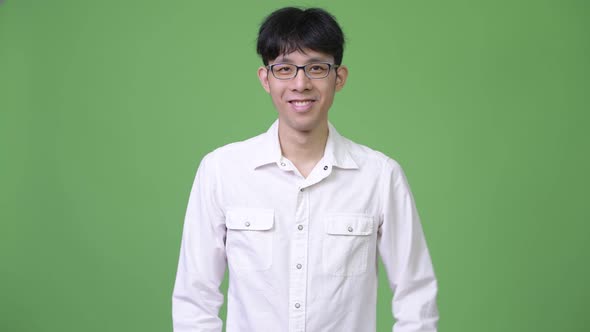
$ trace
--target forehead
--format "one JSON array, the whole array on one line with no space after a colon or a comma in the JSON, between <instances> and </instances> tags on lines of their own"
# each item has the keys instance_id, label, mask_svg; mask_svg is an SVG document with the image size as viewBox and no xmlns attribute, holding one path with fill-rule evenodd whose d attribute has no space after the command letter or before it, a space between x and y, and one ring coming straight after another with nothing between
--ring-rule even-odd
<instances>
[{"instance_id":1,"label":"forehead","mask_svg":"<svg viewBox=\"0 0 590 332\"><path fill-rule=\"evenodd\" d=\"M297 50L290 53L280 55L275 59L269 62L271 63L286 63L301 64L315 62L333 62L335 58L331 55L309 49L304 49L302 50Z\"/></svg>"}]
</instances>

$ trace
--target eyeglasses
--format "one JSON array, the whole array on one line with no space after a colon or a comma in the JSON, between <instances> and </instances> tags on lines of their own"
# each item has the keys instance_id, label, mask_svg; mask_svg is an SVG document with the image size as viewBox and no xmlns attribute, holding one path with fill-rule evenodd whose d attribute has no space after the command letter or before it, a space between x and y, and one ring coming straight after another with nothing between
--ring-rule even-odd
<instances>
[{"instance_id":1,"label":"eyeglasses","mask_svg":"<svg viewBox=\"0 0 590 332\"><path fill-rule=\"evenodd\" d=\"M301 66L294 65L294 64L280 63L266 66L272 73L274 77L280 80L287 80L295 78L300 69L302 69L307 77L311 79L321 79L326 77L329 75L331 68L338 68L339 65L328 63L312 63Z\"/></svg>"}]
</instances>

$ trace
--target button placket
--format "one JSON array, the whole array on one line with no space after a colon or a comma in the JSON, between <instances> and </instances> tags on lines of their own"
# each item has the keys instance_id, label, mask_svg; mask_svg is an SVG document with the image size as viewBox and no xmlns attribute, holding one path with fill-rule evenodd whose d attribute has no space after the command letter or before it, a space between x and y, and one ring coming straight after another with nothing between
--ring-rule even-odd
<instances>
[{"instance_id":1,"label":"button placket","mask_svg":"<svg viewBox=\"0 0 590 332\"><path fill-rule=\"evenodd\" d=\"M308 254L308 237L307 226L309 223L309 196L310 192L300 185L298 189L295 213L295 222L296 228L292 229L291 253L290 262L294 268L290 269L289 286L289 295L291 306L289 313L289 332L300 331L304 330L306 313L305 307L307 292L307 269L302 268L307 264Z\"/></svg>"}]
</instances>

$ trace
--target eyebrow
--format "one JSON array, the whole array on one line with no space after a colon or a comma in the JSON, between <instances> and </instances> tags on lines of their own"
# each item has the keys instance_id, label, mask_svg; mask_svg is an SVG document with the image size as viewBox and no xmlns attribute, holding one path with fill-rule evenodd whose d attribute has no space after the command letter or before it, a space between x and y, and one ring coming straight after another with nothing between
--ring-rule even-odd
<instances>
[{"instance_id":1,"label":"eyebrow","mask_svg":"<svg viewBox=\"0 0 590 332\"><path fill-rule=\"evenodd\" d=\"M318 62L329 62L327 59L323 58L311 58L307 60L306 64ZM279 60L278 58L276 63L295 63L290 58L284 57L280 59Z\"/></svg>"}]
</instances>

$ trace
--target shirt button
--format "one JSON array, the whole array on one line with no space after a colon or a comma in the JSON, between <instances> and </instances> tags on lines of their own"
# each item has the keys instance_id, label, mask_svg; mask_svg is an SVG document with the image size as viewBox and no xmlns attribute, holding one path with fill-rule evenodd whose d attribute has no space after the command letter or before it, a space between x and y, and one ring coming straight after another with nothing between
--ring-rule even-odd
<instances>
[{"instance_id":1,"label":"shirt button","mask_svg":"<svg viewBox=\"0 0 590 332\"><path fill-rule=\"evenodd\" d=\"M327 170L328 168L328 166L324 166L324 168L322 169Z\"/></svg>"},{"instance_id":2,"label":"shirt button","mask_svg":"<svg viewBox=\"0 0 590 332\"><path fill-rule=\"evenodd\" d=\"M300 264L298 264L296 265L297 269L301 269L302 267L302 265Z\"/></svg>"},{"instance_id":3,"label":"shirt button","mask_svg":"<svg viewBox=\"0 0 590 332\"><path fill-rule=\"evenodd\" d=\"M295 305L295 308L300 308L300 304L299 303L295 303L294 307Z\"/></svg>"},{"instance_id":4,"label":"shirt button","mask_svg":"<svg viewBox=\"0 0 590 332\"><path fill-rule=\"evenodd\" d=\"M353 230L353 229L350 225L348 228L348 232L352 232Z\"/></svg>"},{"instance_id":5,"label":"shirt button","mask_svg":"<svg viewBox=\"0 0 590 332\"><path fill-rule=\"evenodd\" d=\"M246 221L245 224L246 227L249 227L251 225L250 222Z\"/></svg>"},{"instance_id":6,"label":"shirt button","mask_svg":"<svg viewBox=\"0 0 590 332\"><path fill-rule=\"evenodd\" d=\"M298 230L303 230L303 225L299 225L298 228Z\"/></svg>"},{"instance_id":7,"label":"shirt button","mask_svg":"<svg viewBox=\"0 0 590 332\"><path fill-rule=\"evenodd\" d=\"M304 188L300 188L300 191L303 192L304 190Z\"/></svg>"},{"instance_id":8,"label":"shirt button","mask_svg":"<svg viewBox=\"0 0 590 332\"><path fill-rule=\"evenodd\" d=\"M280 165L284 167L285 166L287 165L283 162L281 162Z\"/></svg>"}]
</instances>

